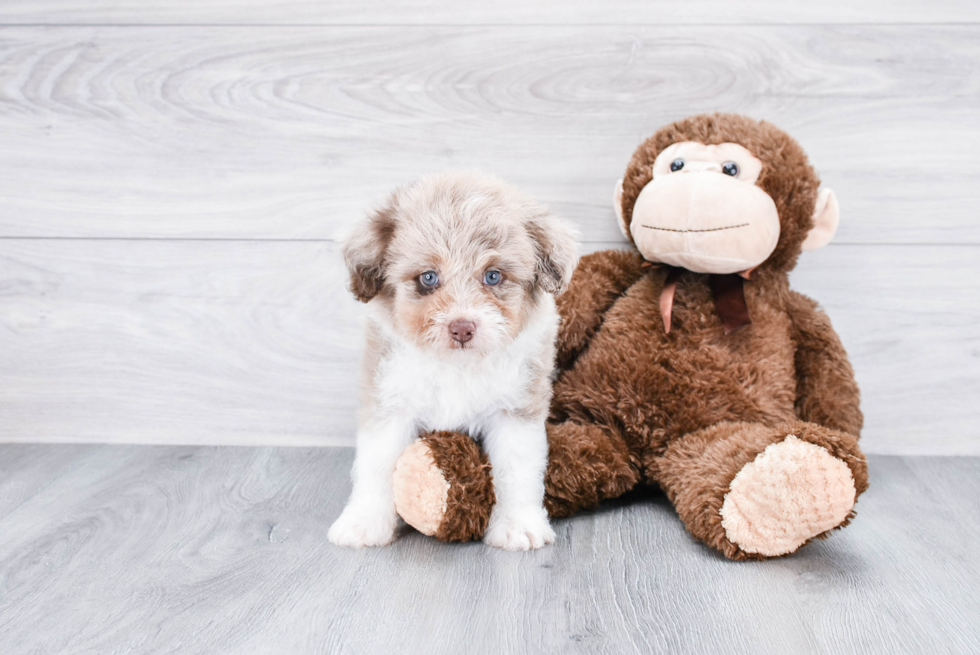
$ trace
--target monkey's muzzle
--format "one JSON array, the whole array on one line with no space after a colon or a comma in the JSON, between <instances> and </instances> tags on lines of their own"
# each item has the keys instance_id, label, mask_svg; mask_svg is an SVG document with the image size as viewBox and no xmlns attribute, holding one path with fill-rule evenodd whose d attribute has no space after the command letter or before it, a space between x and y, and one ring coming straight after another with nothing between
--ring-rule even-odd
<instances>
[{"instance_id":1,"label":"monkey's muzzle","mask_svg":"<svg viewBox=\"0 0 980 655\"><path fill-rule=\"evenodd\" d=\"M757 266L766 260L776 247L780 231L779 217L775 204L769 195L755 184L713 171L692 171L672 174L652 180L643 188L634 205L631 232L636 246L648 261L663 263L697 272L722 274L742 272Z\"/></svg>"}]
</instances>

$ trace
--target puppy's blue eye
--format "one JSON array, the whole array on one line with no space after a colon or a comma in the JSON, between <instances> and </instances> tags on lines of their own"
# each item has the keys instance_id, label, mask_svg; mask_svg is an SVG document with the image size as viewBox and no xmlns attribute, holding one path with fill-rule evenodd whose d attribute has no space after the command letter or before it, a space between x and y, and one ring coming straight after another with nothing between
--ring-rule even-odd
<instances>
[{"instance_id":1,"label":"puppy's blue eye","mask_svg":"<svg viewBox=\"0 0 980 655\"><path fill-rule=\"evenodd\" d=\"M682 170L686 162L681 158L677 158L671 162L670 168L671 172L676 172Z\"/></svg>"},{"instance_id":2,"label":"puppy's blue eye","mask_svg":"<svg viewBox=\"0 0 980 655\"><path fill-rule=\"evenodd\" d=\"M722 165L722 172L727 175L735 177L739 174L739 168L737 164L733 161L729 161Z\"/></svg>"},{"instance_id":3,"label":"puppy's blue eye","mask_svg":"<svg viewBox=\"0 0 980 655\"><path fill-rule=\"evenodd\" d=\"M485 273L484 279L484 283L491 286L497 285L501 280L501 273L496 270L490 270Z\"/></svg>"},{"instance_id":4,"label":"puppy's blue eye","mask_svg":"<svg viewBox=\"0 0 980 655\"><path fill-rule=\"evenodd\" d=\"M422 284L427 287L434 287L438 284L439 280L438 274L434 271L426 271L420 275L419 279Z\"/></svg>"}]
</instances>

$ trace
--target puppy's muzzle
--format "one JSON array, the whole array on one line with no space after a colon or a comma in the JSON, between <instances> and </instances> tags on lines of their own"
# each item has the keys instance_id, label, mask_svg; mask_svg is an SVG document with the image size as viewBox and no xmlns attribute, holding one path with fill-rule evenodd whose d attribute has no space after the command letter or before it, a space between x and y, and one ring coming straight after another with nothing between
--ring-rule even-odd
<instances>
[{"instance_id":1,"label":"puppy's muzzle","mask_svg":"<svg viewBox=\"0 0 980 655\"><path fill-rule=\"evenodd\" d=\"M454 321L447 326L452 339L460 344L464 344L473 339L476 331L476 324L471 321Z\"/></svg>"}]
</instances>

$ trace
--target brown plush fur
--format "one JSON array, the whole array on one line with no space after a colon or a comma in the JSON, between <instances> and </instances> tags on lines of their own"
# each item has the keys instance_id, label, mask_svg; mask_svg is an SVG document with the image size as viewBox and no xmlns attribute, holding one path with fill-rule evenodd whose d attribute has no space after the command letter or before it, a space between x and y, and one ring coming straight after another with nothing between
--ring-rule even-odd
<instances>
[{"instance_id":1,"label":"brown plush fur","mask_svg":"<svg viewBox=\"0 0 980 655\"><path fill-rule=\"evenodd\" d=\"M567 517L581 509L595 507L603 500L617 497L633 488L640 480L637 462L625 444L612 438L603 427L596 425L584 425L567 422L558 424L552 423L548 425L549 451L549 464L545 479L545 506L551 517Z\"/></svg>"},{"instance_id":2,"label":"brown plush fur","mask_svg":"<svg viewBox=\"0 0 980 655\"><path fill-rule=\"evenodd\" d=\"M558 342L558 374L548 427L551 461L546 479L546 505L552 516L565 516L621 494L641 483L658 484L665 490L692 535L732 559L759 559L760 555L744 552L727 538L719 513L734 476L768 447L791 435L822 447L849 466L858 496L867 488L867 467L857 442L862 423L858 390L848 358L828 319L811 300L790 290L787 273L793 268L812 221L819 181L798 143L774 126L740 116L716 114L689 118L663 128L637 149L624 176L623 212L628 223L637 195L651 177L651 166L660 150L677 141L736 142L748 148L764 165L757 184L775 200L782 228L776 249L745 285L745 297L753 319L750 327L725 335L705 274L683 271L678 276L673 308L673 329L666 334L658 305L667 270L647 265L637 252L604 251L582 258L566 293L557 300L562 322Z\"/></svg>"},{"instance_id":3,"label":"brown plush fur","mask_svg":"<svg viewBox=\"0 0 980 655\"><path fill-rule=\"evenodd\" d=\"M595 507L603 500L618 497L640 482L635 463L626 449L610 449L608 437L596 438L593 432L602 429L597 426L582 426L570 424L549 425L549 463L545 480L546 490L545 507L552 518L569 516L583 508ZM491 469L487 456L468 435L457 432L442 431L425 434L422 438L428 445L434 461L450 485L445 516L435 535L441 541L466 541L480 539L485 531L495 499Z\"/></svg>"},{"instance_id":4,"label":"brown plush fur","mask_svg":"<svg viewBox=\"0 0 980 655\"><path fill-rule=\"evenodd\" d=\"M426 434L421 437L429 447L433 459L449 484L446 515L435 535L437 539L444 541L464 541L480 538L486 530L495 498L488 458L470 437L456 432L441 431Z\"/></svg>"},{"instance_id":5,"label":"brown plush fur","mask_svg":"<svg viewBox=\"0 0 980 655\"><path fill-rule=\"evenodd\" d=\"M686 527L693 535L731 559L764 559L761 555L745 553L729 540L721 526L720 511L730 483L737 473L769 445L781 441L788 433L827 449L830 454L845 461L850 466L858 495L868 488L866 463L852 436L833 430L824 430L813 424L795 421L773 428L757 423L738 423L724 422L693 433L671 443L664 456L658 460L656 478L674 505ZM842 527L849 522L849 518L837 527Z\"/></svg>"}]
</instances>

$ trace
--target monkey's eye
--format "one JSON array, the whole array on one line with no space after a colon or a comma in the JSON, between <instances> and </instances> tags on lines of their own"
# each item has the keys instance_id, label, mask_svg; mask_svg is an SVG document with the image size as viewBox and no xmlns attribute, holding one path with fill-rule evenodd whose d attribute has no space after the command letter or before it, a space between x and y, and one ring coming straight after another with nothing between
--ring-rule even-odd
<instances>
[{"instance_id":1,"label":"monkey's eye","mask_svg":"<svg viewBox=\"0 0 980 655\"><path fill-rule=\"evenodd\" d=\"M676 172L682 170L686 162L681 158L677 158L671 162L670 167L671 172Z\"/></svg>"},{"instance_id":2,"label":"monkey's eye","mask_svg":"<svg viewBox=\"0 0 980 655\"><path fill-rule=\"evenodd\" d=\"M496 270L488 270L484 276L484 283L490 286L494 286L500 283L502 277L500 272Z\"/></svg>"},{"instance_id":3,"label":"monkey's eye","mask_svg":"<svg viewBox=\"0 0 980 655\"><path fill-rule=\"evenodd\" d=\"M422 273L419 277L419 280L422 285L426 287L434 287L438 284L439 280L438 274L434 271L430 270Z\"/></svg>"},{"instance_id":4,"label":"monkey's eye","mask_svg":"<svg viewBox=\"0 0 980 655\"><path fill-rule=\"evenodd\" d=\"M737 177L740 171L738 166L734 161L725 162L722 166L722 172L727 175L734 177Z\"/></svg>"}]
</instances>

